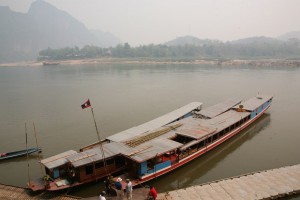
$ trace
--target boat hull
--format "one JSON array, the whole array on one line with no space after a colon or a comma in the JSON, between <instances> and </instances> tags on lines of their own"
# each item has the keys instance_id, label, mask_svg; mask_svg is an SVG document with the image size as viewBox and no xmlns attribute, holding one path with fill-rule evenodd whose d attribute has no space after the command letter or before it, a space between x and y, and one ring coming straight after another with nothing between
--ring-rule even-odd
<instances>
[{"instance_id":1,"label":"boat hull","mask_svg":"<svg viewBox=\"0 0 300 200\"><path fill-rule=\"evenodd\" d=\"M234 130L228 134L201 150L184 158L177 163L169 167L162 170L158 171L154 174L143 176L138 182L138 184L146 182L165 174L170 172L184 165L201 156L202 155L218 146L232 137L236 135L246 128L254 122L259 118L269 109L270 105L268 105L265 109L256 116L241 126L241 127Z\"/></svg>"},{"instance_id":2,"label":"boat hull","mask_svg":"<svg viewBox=\"0 0 300 200\"><path fill-rule=\"evenodd\" d=\"M14 152L2 153L0 156L0 160L4 160L13 158L18 157L24 156L28 154L31 154L42 150L39 148L31 148L27 150L16 151Z\"/></svg>"}]
</instances>

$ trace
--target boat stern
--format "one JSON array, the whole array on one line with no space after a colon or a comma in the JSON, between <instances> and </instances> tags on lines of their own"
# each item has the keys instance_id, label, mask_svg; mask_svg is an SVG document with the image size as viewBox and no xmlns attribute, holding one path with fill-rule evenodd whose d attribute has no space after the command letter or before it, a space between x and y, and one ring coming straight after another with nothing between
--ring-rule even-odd
<instances>
[{"instance_id":1,"label":"boat stern","mask_svg":"<svg viewBox=\"0 0 300 200\"><path fill-rule=\"evenodd\" d=\"M31 180L30 182L27 183L28 190L29 189L35 192L36 191L42 191L46 189L45 185L45 181L41 178L35 180Z\"/></svg>"}]
</instances>

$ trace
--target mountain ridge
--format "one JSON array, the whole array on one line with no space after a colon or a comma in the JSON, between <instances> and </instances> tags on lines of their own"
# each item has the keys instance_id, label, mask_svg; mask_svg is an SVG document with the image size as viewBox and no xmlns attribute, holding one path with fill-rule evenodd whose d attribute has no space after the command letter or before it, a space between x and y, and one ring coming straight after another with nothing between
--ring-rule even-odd
<instances>
[{"instance_id":1,"label":"mountain ridge","mask_svg":"<svg viewBox=\"0 0 300 200\"><path fill-rule=\"evenodd\" d=\"M72 47L76 46L81 47L87 45L101 46L103 43L98 36L94 35L91 31L86 28L84 24L64 11L58 9L52 5L42 0L38 0L32 3L27 13L21 13L13 11L8 6L0 6L0 62L24 61L36 59L39 51L46 48L60 48L68 46ZM111 34L110 37L105 38L105 47L117 45L115 41L120 42L119 39Z\"/></svg>"}]
</instances>

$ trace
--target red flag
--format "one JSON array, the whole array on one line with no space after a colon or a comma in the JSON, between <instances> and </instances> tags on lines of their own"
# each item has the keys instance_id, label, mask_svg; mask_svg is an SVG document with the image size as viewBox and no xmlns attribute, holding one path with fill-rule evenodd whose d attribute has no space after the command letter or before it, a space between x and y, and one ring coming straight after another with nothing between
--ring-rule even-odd
<instances>
[{"instance_id":1,"label":"red flag","mask_svg":"<svg viewBox=\"0 0 300 200\"><path fill-rule=\"evenodd\" d=\"M87 108L91 106L90 100L88 99L85 103L81 105L82 109L83 109Z\"/></svg>"}]
</instances>

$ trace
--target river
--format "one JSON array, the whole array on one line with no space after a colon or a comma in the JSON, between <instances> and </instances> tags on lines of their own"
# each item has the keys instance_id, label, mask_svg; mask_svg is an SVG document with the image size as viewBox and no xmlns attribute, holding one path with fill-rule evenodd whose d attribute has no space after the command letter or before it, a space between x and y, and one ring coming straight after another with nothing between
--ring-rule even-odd
<instances>
[{"instance_id":1,"label":"river","mask_svg":"<svg viewBox=\"0 0 300 200\"><path fill-rule=\"evenodd\" d=\"M142 64L92 64L88 65L70 65L19 67L0 67L0 152L7 152L26 148L25 131L25 122L27 127L28 139L28 146L32 147L36 145L34 136L33 123L35 124L39 146L43 147L42 157L46 158L70 149L77 150L81 147L96 141L97 137L91 113L89 109L82 110L80 106L89 98L94 109L95 117L102 137L106 137L123 130L150 120L173 110L193 101L203 102L203 107L211 106L231 97L239 97L246 99L260 93L270 94L274 96L273 104L266 114L254 124L238 135L205 155L171 173L150 182L161 192L207 182L251 172L281 167L300 163L300 136L299 132L300 126L298 119L300 112L300 68L289 67L217 66L183 64L162 64L158 65ZM29 177L26 157L18 158L0 162L0 183L25 186L29 178L34 179L42 175L37 156L31 155L29 159ZM72 195L89 196L97 195L103 187L103 183L99 182L71 190Z\"/></svg>"}]
</instances>

